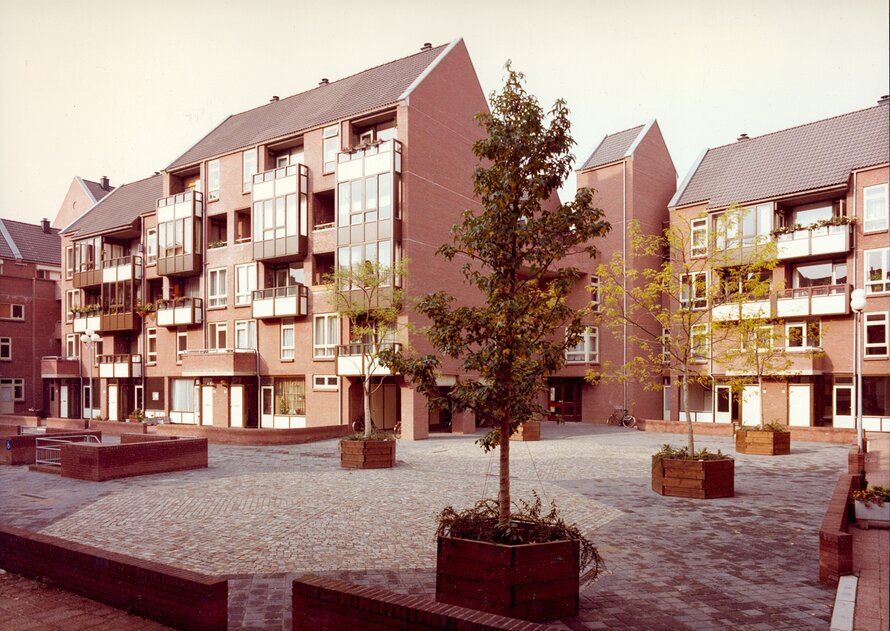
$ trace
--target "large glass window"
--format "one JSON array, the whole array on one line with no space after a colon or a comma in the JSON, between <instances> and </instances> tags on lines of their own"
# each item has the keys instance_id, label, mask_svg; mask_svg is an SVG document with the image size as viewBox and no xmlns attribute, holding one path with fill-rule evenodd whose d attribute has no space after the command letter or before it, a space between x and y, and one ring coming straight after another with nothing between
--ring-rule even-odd
<instances>
[{"instance_id":1,"label":"large glass window","mask_svg":"<svg viewBox=\"0 0 890 631\"><path fill-rule=\"evenodd\" d=\"M65 349L66 357L71 358L75 358L79 357L79 351L80 343L78 334L66 334L66 344Z\"/></svg>"},{"instance_id":2,"label":"large glass window","mask_svg":"<svg viewBox=\"0 0 890 631\"><path fill-rule=\"evenodd\" d=\"M210 349L227 349L227 322L214 322L208 324L209 336L208 343Z\"/></svg>"},{"instance_id":3,"label":"large glass window","mask_svg":"<svg viewBox=\"0 0 890 631\"><path fill-rule=\"evenodd\" d=\"M257 349L257 324L255 320L249 320L245 321L235 321L235 349Z\"/></svg>"},{"instance_id":4,"label":"large glass window","mask_svg":"<svg viewBox=\"0 0 890 631\"><path fill-rule=\"evenodd\" d=\"M195 390L193 379L171 379L171 410L179 412L194 412Z\"/></svg>"},{"instance_id":5,"label":"large glass window","mask_svg":"<svg viewBox=\"0 0 890 631\"><path fill-rule=\"evenodd\" d=\"M207 181L208 189L208 200L212 201L213 200L219 199L220 181L220 165L219 160L212 160L207 163L208 173Z\"/></svg>"},{"instance_id":6,"label":"large glass window","mask_svg":"<svg viewBox=\"0 0 890 631\"><path fill-rule=\"evenodd\" d=\"M888 183L864 188L864 208L863 229L865 232L881 230L886 230L888 227Z\"/></svg>"},{"instance_id":7,"label":"large glass window","mask_svg":"<svg viewBox=\"0 0 890 631\"><path fill-rule=\"evenodd\" d=\"M786 323L785 328L785 345L787 350L798 350L816 348L820 347L821 329L819 320L809 322L798 322Z\"/></svg>"},{"instance_id":8,"label":"large glass window","mask_svg":"<svg viewBox=\"0 0 890 631\"><path fill-rule=\"evenodd\" d=\"M890 376L863 376L862 383L863 414L867 416L875 416L886 417L890 416Z\"/></svg>"},{"instance_id":9,"label":"large glass window","mask_svg":"<svg viewBox=\"0 0 890 631\"><path fill-rule=\"evenodd\" d=\"M324 146L324 152L323 173L330 173L334 171L338 152L340 151L339 132L339 125L333 125L323 129Z\"/></svg>"},{"instance_id":10,"label":"large glass window","mask_svg":"<svg viewBox=\"0 0 890 631\"><path fill-rule=\"evenodd\" d=\"M157 227L158 250L158 256L167 257L185 254L192 254L196 241L193 229L194 224L193 217L186 217L161 223Z\"/></svg>"},{"instance_id":11,"label":"large glass window","mask_svg":"<svg viewBox=\"0 0 890 631\"><path fill-rule=\"evenodd\" d=\"M691 233L690 237L691 249L691 257L707 256L708 246L707 218L693 219L691 225Z\"/></svg>"},{"instance_id":12,"label":"large glass window","mask_svg":"<svg viewBox=\"0 0 890 631\"><path fill-rule=\"evenodd\" d=\"M709 329L708 324L696 324L691 327L691 338L690 336L692 360L696 362L704 362L708 360L710 347L709 334Z\"/></svg>"},{"instance_id":13,"label":"large glass window","mask_svg":"<svg viewBox=\"0 0 890 631\"><path fill-rule=\"evenodd\" d=\"M864 357L871 358L887 357L890 353L890 334L888 334L888 312L879 312L877 313L868 313L864 314L865 320L865 346Z\"/></svg>"},{"instance_id":14,"label":"large glass window","mask_svg":"<svg viewBox=\"0 0 890 631\"><path fill-rule=\"evenodd\" d=\"M587 327L578 343L565 351L565 358L567 363L598 363L599 358L598 354L599 350L598 345L598 327Z\"/></svg>"},{"instance_id":15,"label":"large glass window","mask_svg":"<svg viewBox=\"0 0 890 631\"><path fill-rule=\"evenodd\" d=\"M227 287L226 268L219 268L217 269L212 269L208 271L208 307L223 307L227 305Z\"/></svg>"},{"instance_id":16,"label":"large glass window","mask_svg":"<svg viewBox=\"0 0 890 631\"><path fill-rule=\"evenodd\" d=\"M886 292L890 291L890 248L870 250L864 252L865 264L865 280L866 292L870 294Z\"/></svg>"},{"instance_id":17,"label":"large glass window","mask_svg":"<svg viewBox=\"0 0 890 631\"><path fill-rule=\"evenodd\" d=\"M255 262L250 264L238 265L235 268L236 277L235 300L235 305L247 305L251 303L252 297L252 293L257 287L257 270Z\"/></svg>"},{"instance_id":18,"label":"large glass window","mask_svg":"<svg viewBox=\"0 0 890 631\"><path fill-rule=\"evenodd\" d=\"M252 187L253 175L257 173L257 151L254 147L254 149L247 150L242 153L242 191L246 193L252 191Z\"/></svg>"},{"instance_id":19,"label":"large glass window","mask_svg":"<svg viewBox=\"0 0 890 631\"><path fill-rule=\"evenodd\" d=\"M339 342L339 320L337 314L325 314L315 316L314 321L314 332L313 355L316 358L334 358L336 347Z\"/></svg>"},{"instance_id":20,"label":"large glass window","mask_svg":"<svg viewBox=\"0 0 890 631\"><path fill-rule=\"evenodd\" d=\"M699 273L685 274L681 276L681 283L680 302L683 309L706 309L708 301L707 294L708 288L706 272L697 272Z\"/></svg>"},{"instance_id":21,"label":"large glass window","mask_svg":"<svg viewBox=\"0 0 890 631\"><path fill-rule=\"evenodd\" d=\"M831 219L834 214L834 209L832 204L821 203L798 207L793 210L791 214L791 221L792 225L798 225L802 227L807 227L817 222Z\"/></svg>"},{"instance_id":22,"label":"large glass window","mask_svg":"<svg viewBox=\"0 0 890 631\"><path fill-rule=\"evenodd\" d=\"M794 288L817 287L842 284L847 283L847 271L846 262L839 261L837 262L823 262L800 265L794 267L792 284Z\"/></svg>"},{"instance_id":23,"label":"large glass window","mask_svg":"<svg viewBox=\"0 0 890 631\"><path fill-rule=\"evenodd\" d=\"M158 230L155 228L151 228L146 231L146 264L152 264L157 261L158 251Z\"/></svg>"},{"instance_id":24,"label":"large glass window","mask_svg":"<svg viewBox=\"0 0 890 631\"><path fill-rule=\"evenodd\" d=\"M715 239L718 248L723 249L727 247L750 246L767 240L773 227L773 211L771 202L744 208L734 212L725 212L715 216Z\"/></svg>"},{"instance_id":25,"label":"large glass window","mask_svg":"<svg viewBox=\"0 0 890 631\"><path fill-rule=\"evenodd\" d=\"M157 328L146 328L146 363L157 363Z\"/></svg>"},{"instance_id":26,"label":"large glass window","mask_svg":"<svg viewBox=\"0 0 890 631\"><path fill-rule=\"evenodd\" d=\"M303 416L306 414L305 405L305 377L295 377L293 378L276 378L274 387L275 405L275 412L279 415L292 415Z\"/></svg>"}]
</instances>

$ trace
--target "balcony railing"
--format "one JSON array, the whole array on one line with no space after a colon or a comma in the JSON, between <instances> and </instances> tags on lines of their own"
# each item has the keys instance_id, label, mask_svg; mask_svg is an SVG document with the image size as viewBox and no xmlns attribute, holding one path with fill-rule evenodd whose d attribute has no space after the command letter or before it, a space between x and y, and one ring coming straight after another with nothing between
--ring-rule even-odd
<instances>
[{"instance_id":1,"label":"balcony railing","mask_svg":"<svg viewBox=\"0 0 890 631\"><path fill-rule=\"evenodd\" d=\"M138 255L127 255L129 256L117 257L83 264L73 273L73 284L75 288L81 288L99 285L103 283L111 283L132 280L141 280L143 276L143 258Z\"/></svg>"},{"instance_id":2,"label":"balcony railing","mask_svg":"<svg viewBox=\"0 0 890 631\"><path fill-rule=\"evenodd\" d=\"M101 330L101 315L97 312L90 313L79 313L74 315L73 326L74 333L84 333L88 330L91 330L95 332Z\"/></svg>"},{"instance_id":3,"label":"balcony railing","mask_svg":"<svg viewBox=\"0 0 890 631\"><path fill-rule=\"evenodd\" d=\"M100 315L100 325L98 330L106 332L117 331L131 331L138 327L139 322L132 308L120 306L121 307L105 307Z\"/></svg>"},{"instance_id":4,"label":"balcony railing","mask_svg":"<svg viewBox=\"0 0 890 631\"><path fill-rule=\"evenodd\" d=\"M393 375L391 369L381 366L377 360L369 356L380 350L388 349L400 350L402 344L395 342L383 342L379 344L354 343L336 346L337 362L337 374L345 376L359 376L363 374L361 362L366 361L367 374L375 376Z\"/></svg>"},{"instance_id":5,"label":"balcony railing","mask_svg":"<svg viewBox=\"0 0 890 631\"><path fill-rule=\"evenodd\" d=\"M99 378L138 378L142 376L142 355L116 354L118 355L99 355L97 359L99 366Z\"/></svg>"},{"instance_id":6,"label":"balcony railing","mask_svg":"<svg viewBox=\"0 0 890 631\"><path fill-rule=\"evenodd\" d=\"M160 300L157 304L156 320L158 325L167 327L178 326L186 326L200 324L203 319L203 302L202 298L184 297L179 298Z\"/></svg>"},{"instance_id":7,"label":"balcony railing","mask_svg":"<svg viewBox=\"0 0 890 631\"><path fill-rule=\"evenodd\" d=\"M308 288L302 284L257 290L253 292L252 314L255 319L292 317L300 317L308 315Z\"/></svg>"},{"instance_id":8,"label":"balcony railing","mask_svg":"<svg viewBox=\"0 0 890 631\"><path fill-rule=\"evenodd\" d=\"M182 352L182 375L188 377L223 376L257 376L257 352L251 349L193 349Z\"/></svg>"},{"instance_id":9,"label":"balcony railing","mask_svg":"<svg viewBox=\"0 0 890 631\"><path fill-rule=\"evenodd\" d=\"M159 235L159 247L156 270L159 275L173 275L188 276L200 273L202 264L198 226L203 215L203 198L200 192L190 190L181 193L158 199L156 212Z\"/></svg>"},{"instance_id":10,"label":"balcony railing","mask_svg":"<svg viewBox=\"0 0 890 631\"><path fill-rule=\"evenodd\" d=\"M849 251L851 243L851 225L832 225L813 229L801 229L787 234L779 235L777 239L777 259L784 260L819 255L826 255L844 253Z\"/></svg>"},{"instance_id":11,"label":"balcony railing","mask_svg":"<svg viewBox=\"0 0 890 631\"><path fill-rule=\"evenodd\" d=\"M712 311L712 319L716 321L735 321L741 319L766 319L771 317L772 307L770 298L759 297L755 299L740 301L737 296L728 298L726 297L717 297Z\"/></svg>"},{"instance_id":12,"label":"balcony railing","mask_svg":"<svg viewBox=\"0 0 890 631\"><path fill-rule=\"evenodd\" d=\"M777 316L781 318L829 315L844 315L849 314L850 295L850 286L846 284L787 289L779 293L777 297L776 310Z\"/></svg>"},{"instance_id":13,"label":"balcony railing","mask_svg":"<svg viewBox=\"0 0 890 631\"><path fill-rule=\"evenodd\" d=\"M46 356L41 358L41 378L74 378L80 376L80 360L76 357Z\"/></svg>"}]
</instances>

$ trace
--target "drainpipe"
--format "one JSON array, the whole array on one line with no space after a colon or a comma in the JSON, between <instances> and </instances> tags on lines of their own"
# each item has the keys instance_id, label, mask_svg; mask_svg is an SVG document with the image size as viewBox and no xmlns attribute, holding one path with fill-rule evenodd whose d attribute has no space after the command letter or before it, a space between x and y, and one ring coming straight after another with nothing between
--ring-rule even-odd
<instances>
[{"instance_id":1,"label":"drainpipe","mask_svg":"<svg viewBox=\"0 0 890 631\"><path fill-rule=\"evenodd\" d=\"M36 399L37 384L39 383L41 387L41 403L43 390L42 378L39 377L38 366L40 366L40 362L37 355L36 330L36 314L32 306L32 318L31 316L32 328L31 340L32 350L31 354L32 360L32 381L31 408L36 410ZM35 276L32 280L32 305L36 305L37 287L37 280Z\"/></svg>"},{"instance_id":2,"label":"drainpipe","mask_svg":"<svg viewBox=\"0 0 890 631\"><path fill-rule=\"evenodd\" d=\"M622 161L622 251L623 273L623 312L626 317L628 304L627 295L627 205L626 168L627 160ZM628 357L627 332L627 322L625 317L622 324L623 334L622 333L623 353L622 371L623 401L623 408L628 409L627 365Z\"/></svg>"},{"instance_id":3,"label":"drainpipe","mask_svg":"<svg viewBox=\"0 0 890 631\"><path fill-rule=\"evenodd\" d=\"M861 352L860 345L864 343L864 336L860 328L862 320L859 311L854 315L853 356L854 365L852 371L855 379L854 388L855 405L853 407L854 414L857 414L856 421L859 426L862 422L862 417L860 404L861 390L862 370L861 361L857 362L857 354ZM853 171L853 180L852 217L856 219L851 230L853 242L852 247L853 252L852 279L852 291L857 289L859 274L857 267L858 263L858 233L856 227L858 223L857 192L857 172ZM857 442L860 453L862 452L862 434L858 433ZM858 426L857 431L862 432ZM834 411L834 404L831 409Z\"/></svg>"}]
</instances>

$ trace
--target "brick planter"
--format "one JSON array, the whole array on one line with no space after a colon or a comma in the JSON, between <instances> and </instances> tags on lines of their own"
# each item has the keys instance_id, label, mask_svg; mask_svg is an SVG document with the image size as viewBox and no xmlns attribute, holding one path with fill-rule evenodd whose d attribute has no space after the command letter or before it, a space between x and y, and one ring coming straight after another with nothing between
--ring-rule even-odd
<instances>
[{"instance_id":1,"label":"brick planter","mask_svg":"<svg viewBox=\"0 0 890 631\"><path fill-rule=\"evenodd\" d=\"M514 433L510 436L510 440L523 441L537 441L541 440L541 421L527 421L527 422L520 424Z\"/></svg>"},{"instance_id":2,"label":"brick planter","mask_svg":"<svg viewBox=\"0 0 890 631\"><path fill-rule=\"evenodd\" d=\"M790 455L791 432L762 431L744 430L739 429L736 433L736 451L739 453L759 455Z\"/></svg>"},{"instance_id":3,"label":"brick planter","mask_svg":"<svg viewBox=\"0 0 890 631\"><path fill-rule=\"evenodd\" d=\"M579 574L580 544L577 540L527 544L511 546L449 537L438 537L436 584L436 598L438 602L485 611L493 614L537 622L575 616L579 609Z\"/></svg>"},{"instance_id":4,"label":"brick planter","mask_svg":"<svg viewBox=\"0 0 890 631\"><path fill-rule=\"evenodd\" d=\"M340 445L340 451L341 467L346 468L359 469L392 468L395 463L396 441L392 440L341 440Z\"/></svg>"},{"instance_id":5,"label":"brick planter","mask_svg":"<svg viewBox=\"0 0 890 631\"><path fill-rule=\"evenodd\" d=\"M653 455L652 460L652 490L661 495L668 496L707 499L734 496L734 459L710 460L660 459Z\"/></svg>"}]
</instances>

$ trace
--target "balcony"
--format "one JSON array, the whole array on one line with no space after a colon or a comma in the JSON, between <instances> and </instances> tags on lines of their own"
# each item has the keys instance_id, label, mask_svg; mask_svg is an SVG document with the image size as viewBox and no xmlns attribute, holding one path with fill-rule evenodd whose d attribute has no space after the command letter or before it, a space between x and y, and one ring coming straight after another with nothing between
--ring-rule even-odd
<instances>
[{"instance_id":1,"label":"balcony","mask_svg":"<svg viewBox=\"0 0 890 631\"><path fill-rule=\"evenodd\" d=\"M253 208L252 219L253 255L256 260L273 261L298 260L304 258L308 252L308 167L300 163L259 173L253 176Z\"/></svg>"},{"instance_id":2,"label":"balcony","mask_svg":"<svg viewBox=\"0 0 890 631\"><path fill-rule=\"evenodd\" d=\"M361 376L363 359L367 362L368 374L372 376L386 376L394 374L391 370L382 366L374 359L361 353L374 352L370 344L354 343L350 344L337 346L336 356L337 362L337 374L343 376ZM402 347L400 343L384 342L379 347L384 348L398 350Z\"/></svg>"},{"instance_id":3,"label":"balcony","mask_svg":"<svg viewBox=\"0 0 890 631\"><path fill-rule=\"evenodd\" d=\"M775 361L774 374L788 376L811 375L822 375L824 370L828 369L826 355L821 348L787 349L781 361ZM715 359L713 374L719 376L737 377L742 376L755 376L756 371L752 369L740 369L736 367L722 365Z\"/></svg>"},{"instance_id":4,"label":"balcony","mask_svg":"<svg viewBox=\"0 0 890 631\"><path fill-rule=\"evenodd\" d=\"M256 376L258 356L254 350L210 349L196 349L183 352L182 357L182 375L186 377L227 376Z\"/></svg>"},{"instance_id":5,"label":"balcony","mask_svg":"<svg viewBox=\"0 0 890 631\"><path fill-rule=\"evenodd\" d=\"M784 260L820 255L828 255L844 253L850 251L851 239L851 225L832 225L813 229L801 229L787 234L779 235L777 241L777 259Z\"/></svg>"},{"instance_id":6,"label":"balcony","mask_svg":"<svg viewBox=\"0 0 890 631\"><path fill-rule=\"evenodd\" d=\"M97 359L99 366L99 377L104 379L113 378L140 378L142 375L142 355L118 354L120 355L99 355Z\"/></svg>"},{"instance_id":7,"label":"balcony","mask_svg":"<svg viewBox=\"0 0 890 631\"><path fill-rule=\"evenodd\" d=\"M73 326L74 333L85 333L88 329L96 332L101 330L101 315L97 312L93 312L91 313L78 313L74 315Z\"/></svg>"},{"instance_id":8,"label":"balcony","mask_svg":"<svg viewBox=\"0 0 890 631\"><path fill-rule=\"evenodd\" d=\"M156 202L159 246L156 271L158 275L175 276L192 276L201 273L202 264L200 230L201 219L203 215L203 199L201 193L191 190L160 199Z\"/></svg>"},{"instance_id":9,"label":"balcony","mask_svg":"<svg viewBox=\"0 0 890 631\"><path fill-rule=\"evenodd\" d=\"M41 378L76 378L80 376L80 359L75 357L71 358L56 356L45 356L41 358Z\"/></svg>"},{"instance_id":10,"label":"balcony","mask_svg":"<svg viewBox=\"0 0 890 631\"><path fill-rule=\"evenodd\" d=\"M740 319L767 319L771 317L771 301L760 299L741 302L733 301L715 304L712 310L712 320L717 321L736 321Z\"/></svg>"},{"instance_id":11,"label":"balcony","mask_svg":"<svg viewBox=\"0 0 890 631\"><path fill-rule=\"evenodd\" d=\"M197 325L201 323L203 319L203 302L202 298L183 297L165 300L161 300L157 304L156 319L158 325L167 327Z\"/></svg>"},{"instance_id":12,"label":"balcony","mask_svg":"<svg viewBox=\"0 0 890 631\"><path fill-rule=\"evenodd\" d=\"M797 288L785 290L778 294L776 304L777 317L788 318L811 316L836 315L849 315L850 295L850 286L846 284L837 285Z\"/></svg>"},{"instance_id":13,"label":"balcony","mask_svg":"<svg viewBox=\"0 0 890 631\"><path fill-rule=\"evenodd\" d=\"M253 291L252 316L256 319L264 319L290 317L302 317L308 315L308 289L303 283L289 286L270 288Z\"/></svg>"},{"instance_id":14,"label":"balcony","mask_svg":"<svg viewBox=\"0 0 890 631\"><path fill-rule=\"evenodd\" d=\"M141 256L133 255L104 260L94 263L89 263L82 265L80 270L73 273L73 287L78 288L90 287L106 283L113 283L134 280L141 280L143 276L143 260Z\"/></svg>"},{"instance_id":15,"label":"balcony","mask_svg":"<svg viewBox=\"0 0 890 631\"><path fill-rule=\"evenodd\" d=\"M133 311L125 307L113 307L104 311L100 315L100 327L96 330L104 332L125 331L131 331L139 327L139 322Z\"/></svg>"},{"instance_id":16,"label":"balcony","mask_svg":"<svg viewBox=\"0 0 890 631\"><path fill-rule=\"evenodd\" d=\"M312 237L312 250L314 254L332 253L335 252L337 245L336 241L337 237L334 223L319 224L313 228Z\"/></svg>"}]
</instances>

